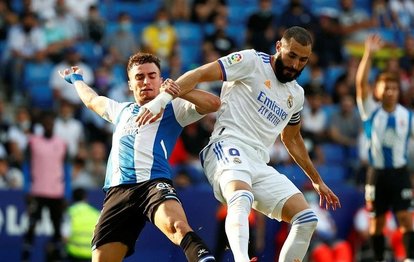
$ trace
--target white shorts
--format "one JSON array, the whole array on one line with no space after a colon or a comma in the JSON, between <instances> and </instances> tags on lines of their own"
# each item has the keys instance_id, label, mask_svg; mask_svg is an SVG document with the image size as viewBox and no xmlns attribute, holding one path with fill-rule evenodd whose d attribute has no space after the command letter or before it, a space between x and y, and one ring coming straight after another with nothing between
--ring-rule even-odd
<instances>
[{"instance_id":1,"label":"white shorts","mask_svg":"<svg viewBox=\"0 0 414 262\"><path fill-rule=\"evenodd\" d=\"M227 140L221 140L210 144L204 148L200 154L201 161L207 178L213 189L215 197L222 203L226 202L222 192L225 187L230 181L239 180L249 184L252 188L252 192L254 196L253 208L258 211L271 218L281 221L281 212L284 204L291 196L301 192L285 175L281 174L274 168L266 164L263 160L259 158L258 153L252 148L239 142Z\"/></svg>"}]
</instances>

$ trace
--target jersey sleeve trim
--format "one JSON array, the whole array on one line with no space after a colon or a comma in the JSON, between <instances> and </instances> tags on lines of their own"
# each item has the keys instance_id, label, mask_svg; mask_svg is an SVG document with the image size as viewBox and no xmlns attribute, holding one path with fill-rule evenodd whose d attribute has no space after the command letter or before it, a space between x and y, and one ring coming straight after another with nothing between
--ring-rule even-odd
<instances>
[{"instance_id":1,"label":"jersey sleeve trim","mask_svg":"<svg viewBox=\"0 0 414 262\"><path fill-rule=\"evenodd\" d=\"M289 125L295 125L299 124L301 119L300 112L296 112L298 113L294 113L291 118L288 124Z\"/></svg>"},{"instance_id":2,"label":"jersey sleeve trim","mask_svg":"<svg viewBox=\"0 0 414 262\"><path fill-rule=\"evenodd\" d=\"M225 69L222 61L221 60L217 60L219 63L221 69L222 75L222 79L223 81L227 81L227 77Z\"/></svg>"}]
</instances>

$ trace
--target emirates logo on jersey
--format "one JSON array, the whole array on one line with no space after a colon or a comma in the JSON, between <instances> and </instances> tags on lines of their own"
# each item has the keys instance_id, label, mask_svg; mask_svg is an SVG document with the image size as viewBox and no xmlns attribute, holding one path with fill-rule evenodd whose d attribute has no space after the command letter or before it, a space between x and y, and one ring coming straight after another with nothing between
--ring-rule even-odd
<instances>
[{"instance_id":1,"label":"emirates logo on jersey","mask_svg":"<svg viewBox=\"0 0 414 262\"><path fill-rule=\"evenodd\" d=\"M293 96L291 95L290 94L287 100L287 106L289 109L293 107Z\"/></svg>"}]
</instances>

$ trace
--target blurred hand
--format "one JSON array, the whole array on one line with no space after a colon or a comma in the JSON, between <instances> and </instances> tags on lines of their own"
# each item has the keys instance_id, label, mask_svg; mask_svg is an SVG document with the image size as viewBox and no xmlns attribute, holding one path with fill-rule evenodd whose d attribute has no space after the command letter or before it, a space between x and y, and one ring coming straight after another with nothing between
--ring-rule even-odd
<instances>
[{"instance_id":1,"label":"blurred hand","mask_svg":"<svg viewBox=\"0 0 414 262\"><path fill-rule=\"evenodd\" d=\"M379 35L375 34L372 34L367 37L365 41L365 50L366 52L370 52L371 54L381 49L384 45L384 43L382 39Z\"/></svg>"}]
</instances>

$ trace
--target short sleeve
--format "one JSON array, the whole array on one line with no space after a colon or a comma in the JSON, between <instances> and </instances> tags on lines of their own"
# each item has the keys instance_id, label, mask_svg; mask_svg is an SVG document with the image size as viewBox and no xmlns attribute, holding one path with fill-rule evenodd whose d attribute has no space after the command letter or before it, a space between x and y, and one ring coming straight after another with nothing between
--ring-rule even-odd
<instances>
[{"instance_id":1,"label":"short sleeve","mask_svg":"<svg viewBox=\"0 0 414 262\"><path fill-rule=\"evenodd\" d=\"M188 125L201 119L204 115L199 114L196 109L196 106L190 102L180 98L175 98L172 102L173 107L175 116L178 123L183 127Z\"/></svg>"},{"instance_id":2,"label":"short sleeve","mask_svg":"<svg viewBox=\"0 0 414 262\"><path fill-rule=\"evenodd\" d=\"M105 112L102 117L109 122L113 124L117 124L120 115L122 111L130 105L133 104L128 102L124 103L120 103L114 100L110 99L108 99L108 102L106 107Z\"/></svg>"},{"instance_id":3,"label":"short sleeve","mask_svg":"<svg viewBox=\"0 0 414 262\"><path fill-rule=\"evenodd\" d=\"M223 81L233 81L243 79L247 77L251 72L253 72L252 68L255 67L255 60L257 56L255 51L252 49L232 53L226 56L220 58L218 61L221 67L223 76Z\"/></svg>"}]
</instances>

